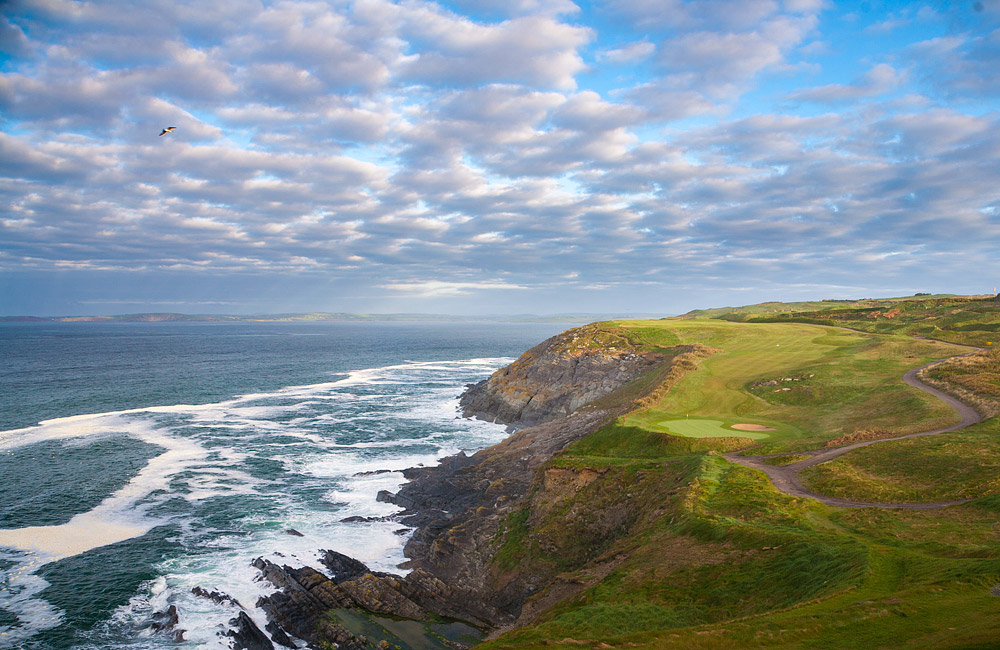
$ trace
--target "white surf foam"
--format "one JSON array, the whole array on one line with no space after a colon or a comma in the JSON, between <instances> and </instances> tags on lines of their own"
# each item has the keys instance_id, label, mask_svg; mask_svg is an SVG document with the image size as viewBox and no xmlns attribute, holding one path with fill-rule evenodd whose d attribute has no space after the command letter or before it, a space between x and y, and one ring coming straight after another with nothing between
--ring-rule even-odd
<instances>
[{"instance_id":1,"label":"white surf foam","mask_svg":"<svg viewBox=\"0 0 1000 650\"><path fill-rule=\"evenodd\" d=\"M150 582L113 619L131 625L177 602L188 641L198 647L221 647L217 627L236 613L190 593L193 586L222 591L240 600L262 628L265 621L253 604L272 587L253 581L257 573L249 563L259 555L283 564L318 566L318 550L331 549L356 557L375 570L399 572L406 536L397 521L340 522L347 517L386 517L399 512L398 506L376 501L379 490L397 491L405 481L400 469L435 465L441 457L486 446L505 436L503 426L458 419L456 396L470 379L487 374L509 359L479 359L453 362L415 362L355 371L335 381L240 396L211 404L158 406L51 419L34 426L0 433L0 449L53 440L124 434L163 447L127 484L92 509L61 525L0 531L0 545L19 549L39 564L140 535L163 522L181 526L180 541L199 545L199 553L174 557L160 565L161 579ZM265 513L242 516L237 527L246 534L207 534L203 523L182 520L190 515L156 515L158 506L179 496L195 507L217 496L245 496L258 499L264 495L277 502ZM329 483L323 506L295 494L298 485L322 485L321 480ZM270 479L254 476L252 461L279 461L286 472ZM38 599L38 626L55 620L59 613ZM391 471L359 476L358 472ZM302 537L286 534L293 527Z\"/></svg>"}]
</instances>

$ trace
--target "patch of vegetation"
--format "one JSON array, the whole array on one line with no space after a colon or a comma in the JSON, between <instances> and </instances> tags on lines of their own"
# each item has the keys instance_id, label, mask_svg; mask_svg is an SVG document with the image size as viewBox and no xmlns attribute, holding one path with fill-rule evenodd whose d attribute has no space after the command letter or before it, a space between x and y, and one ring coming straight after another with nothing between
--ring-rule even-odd
<instances>
[{"instance_id":1,"label":"patch of vegetation","mask_svg":"<svg viewBox=\"0 0 1000 650\"><path fill-rule=\"evenodd\" d=\"M1000 342L997 347L979 351L969 355L949 360L924 370L920 376L923 381L955 396L974 407L984 416L991 417L1000 414Z\"/></svg>"},{"instance_id":2,"label":"patch of vegetation","mask_svg":"<svg viewBox=\"0 0 1000 650\"><path fill-rule=\"evenodd\" d=\"M976 498L1000 491L1000 420L995 418L955 433L885 442L854 450L834 460L805 470L802 475L812 489L822 494L853 500L888 503L925 502Z\"/></svg>"},{"instance_id":3,"label":"patch of vegetation","mask_svg":"<svg viewBox=\"0 0 1000 650\"><path fill-rule=\"evenodd\" d=\"M996 344L1000 327L1000 303L994 297L931 296L919 298L858 301L844 305L831 304L828 308L812 309L813 303L790 303L783 309L770 311L748 308L713 310L694 316L742 322L793 322L840 326L872 333L901 334L926 337L949 342L982 347L990 343Z\"/></svg>"},{"instance_id":4,"label":"patch of vegetation","mask_svg":"<svg viewBox=\"0 0 1000 650\"><path fill-rule=\"evenodd\" d=\"M529 546L527 519L530 514L529 509L522 509L509 514L505 519L498 532L496 538L498 548L493 557L493 564L503 570L509 570L526 560L531 550Z\"/></svg>"},{"instance_id":5,"label":"patch of vegetation","mask_svg":"<svg viewBox=\"0 0 1000 650\"><path fill-rule=\"evenodd\" d=\"M811 458L811 455L799 454L792 454L788 455L784 455L766 459L763 461L770 465L779 466L785 466Z\"/></svg>"},{"instance_id":6,"label":"patch of vegetation","mask_svg":"<svg viewBox=\"0 0 1000 650\"><path fill-rule=\"evenodd\" d=\"M689 480L658 516L638 523L633 534L608 550L604 557L626 553L629 557L601 581L546 613L538 625L506 635L487 647L529 647L554 639L571 638L616 643L641 634L741 618L791 606L825 594L832 594L862 579L867 562L865 546L817 527L809 520L813 507L776 492L758 473L730 464L709 453L683 463Z\"/></svg>"}]
</instances>

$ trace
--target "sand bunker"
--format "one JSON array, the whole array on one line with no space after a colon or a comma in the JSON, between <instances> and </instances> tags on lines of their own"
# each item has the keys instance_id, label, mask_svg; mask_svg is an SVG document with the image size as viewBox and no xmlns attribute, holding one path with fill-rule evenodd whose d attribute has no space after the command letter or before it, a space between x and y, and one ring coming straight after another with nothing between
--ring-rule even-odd
<instances>
[{"instance_id":1,"label":"sand bunker","mask_svg":"<svg viewBox=\"0 0 1000 650\"><path fill-rule=\"evenodd\" d=\"M747 431L775 431L776 429L762 425L745 423L741 423L739 424L734 424L729 427L736 430Z\"/></svg>"}]
</instances>

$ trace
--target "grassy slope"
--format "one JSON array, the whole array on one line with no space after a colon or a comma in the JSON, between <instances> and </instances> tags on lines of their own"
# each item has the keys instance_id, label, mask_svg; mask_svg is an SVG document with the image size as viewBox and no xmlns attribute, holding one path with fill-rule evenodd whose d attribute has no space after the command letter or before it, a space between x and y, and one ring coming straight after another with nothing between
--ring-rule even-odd
<instances>
[{"instance_id":1,"label":"grassy slope","mask_svg":"<svg viewBox=\"0 0 1000 650\"><path fill-rule=\"evenodd\" d=\"M983 423L955 433L930 437L886 442L856 450L838 459L808 469L802 474L808 485L818 492L847 499L888 503L955 500L978 497L1000 491L1000 420L993 418Z\"/></svg>"},{"instance_id":2,"label":"grassy slope","mask_svg":"<svg viewBox=\"0 0 1000 650\"><path fill-rule=\"evenodd\" d=\"M845 432L875 424L903 432L925 429L955 419L948 409L898 381L905 370L956 352L951 346L899 336L876 336L801 324L747 324L669 319L664 321L614 323L615 332L634 331L645 345L699 342L722 351L704 359L659 402L579 441L549 463L550 476L591 477L562 491L541 485L531 506L520 512L498 538L497 571L532 570L561 578L534 599L543 612L536 624L505 634L485 647L541 648L556 644L590 647L711 648L988 648L1000 641L1000 598L989 593L1000 581L1000 495L939 511L920 512L834 509L776 492L763 474L727 463L709 450L749 441L682 438L668 434L660 422L686 416L769 425L777 429L765 449L792 451L816 446ZM924 437L906 449L897 469L931 485L934 495L985 493L1000 454L1000 431L994 419L971 431L952 434L941 445L946 452L931 465L920 462L936 440ZM776 393L754 386L762 380L813 374L790 391ZM946 481L947 466L962 459L965 464ZM860 450L875 453L890 442ZM976 486L965 490L963 478Z\"/></svg>"},{"instance_id":3,"label":"grassy slope","mask_svg":"<svg viewBox=\"0 0 1000 650\"><path fill-rule=\"evenodd\" d=\"M1000 303L992 297L958 296L930 296L917 299L895 299L863 302L816 310L802 309L765 311L748 308L713 310L707 317L743 322L806 322L847 327L867 332L918 336L974 346L1000 345Z\"/></svg>"},{"instance_id":4,"label":"grassy slope","mask_svg":"<svg viewBox=\"0 0 1000 650\"><path fill-rule=\"evenodd\" d=\"M866 426L882 426L900 433L916 432L929 424L946 425L957 420L952 410L938 401L900 381L907 369L965 351L955 346L905 337L876 336L805 324L748 324L698 320L667 320L655 322L667 338L685 343L699 342L722 351L703 360L698 371L687 376L655 407L628 415L623 423L653 431L670 432L663 422L686 417L716 419L728 425L739 423L762 424L776 429L765 443L766 451L789 451L819 446L838 435ZM800 377L800 381L780 382L778 386L754 387L754 383ZM649 323L618 323L626 331L632 326L650 330ZM773 392L784 386L793 386L792 390Z\"/></svg>"}]
</instances>

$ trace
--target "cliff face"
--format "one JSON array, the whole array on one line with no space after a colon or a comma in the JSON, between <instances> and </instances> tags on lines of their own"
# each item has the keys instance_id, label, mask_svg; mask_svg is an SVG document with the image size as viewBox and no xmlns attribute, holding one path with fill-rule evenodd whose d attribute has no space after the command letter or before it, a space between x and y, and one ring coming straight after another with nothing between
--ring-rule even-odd
<instances>
[{"instance_id":1,"label":"cliff face","mask_svg":"<svg viewBox=\"0 0 1000 650\"><path fill-rule=\"evenodd\" d=\"M590 325L569 330L547 340L523 354L516 362L499 370L488 379L470 387L460 400L464 415L523 428L569 415L582 406L606 396L637 378L664 360L663 354L644 352L624 335L605 328Z\"/></svg>"},{"instance_id":2,"label":"cliff face","mask_svg":"<svg viewBox=\"0 0 1000 650\"><path fill-rule=\"evenodd\" d=\"M470 456L460 454L443 460L437 467L408 469L404 475L410 480L396 494L382 493L378 497L406 508L397 518L416 529L405 549L410 573L404 578L368 574L362 587L348 589L364 610L408 616L419 610L464 620L490 630L526 623L538 613L539 603L525 608L526 601L545 592L569 595L584 584L556 585L558 573L591 561L642 517L647 505L658 507L667 493L646 499L632 498L661 483L635 475L581 468L553 467L550 460L568 446L592 433L644 400L661 394L678 377L696 366L692 359L712 353L695 345L650 349L629 338L627 330L593 325L569 330L529 350L514 363L468 389L460 400L465 414L508 424L517 431L500 443ZM286 567L282 573L270 567L263 574L289 596L302 592L300 574ZM297 621L300 607L280 594L270 599L274 620ZM554 561L520 557L521 541ZM330 605L324 600L307 619L312 622ZM379 593L371 603L357 600L358 593ZM413 604L405 612L392 604L398 601ZM311 572L306 582L314 581L319 573Z\"/></svg>"}]
</instances>

